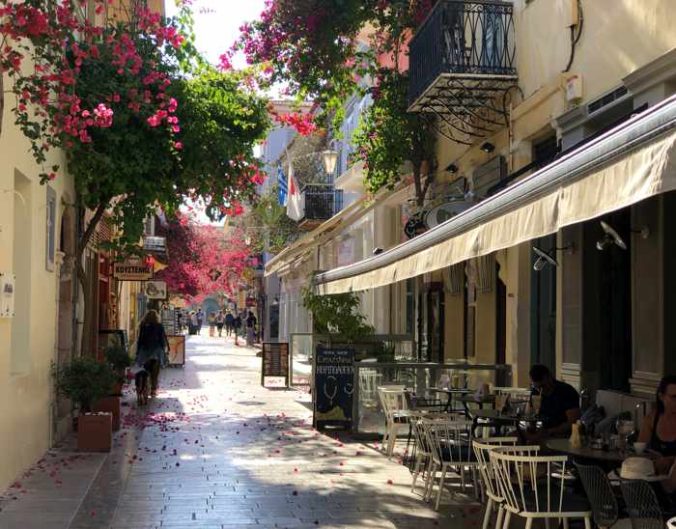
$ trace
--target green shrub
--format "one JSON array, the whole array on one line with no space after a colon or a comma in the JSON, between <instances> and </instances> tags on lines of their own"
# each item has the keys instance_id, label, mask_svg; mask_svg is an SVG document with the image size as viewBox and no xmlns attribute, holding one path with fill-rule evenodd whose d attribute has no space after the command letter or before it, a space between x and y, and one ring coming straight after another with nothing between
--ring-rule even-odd
<instances>
[{"instance_id":1,"label":"green shrub","mask_svg":"<svg viewBox=\"0 0 676 529\"><path fill-rule=\"evenodd\" d=\"M109 394L116 379L116 375L110 366L106 363L101 363L92 358L86 357L79 357L66 364L54 367L54 374L57 390L59 394L68 398L78 405L80 413L90 412L95 402Z\"/></svg>"}]
</instances>

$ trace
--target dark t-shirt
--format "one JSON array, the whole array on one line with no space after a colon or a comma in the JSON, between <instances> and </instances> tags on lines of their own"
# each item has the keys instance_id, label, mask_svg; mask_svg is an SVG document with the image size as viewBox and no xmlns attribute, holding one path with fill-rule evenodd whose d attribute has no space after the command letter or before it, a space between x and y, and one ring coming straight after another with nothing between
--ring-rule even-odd
<instances>
[{"instance_id":1,"label":"dark t-shirt","mask_svg":"<svg viewBox=\"0 0 676 529\"><path fill-rule=\"evenodd\" d=\"M580 398L578 392L571 385L555 379L553 392L549 395L542 395L540 413L544 419L544 424L545 428L552 428L567 422L566 412L573 409L578 409Z\"/></svg>"},{"instance_id":2,"label":"dark t-shirt","mask_svg":"<svg viewBox=\"0 0 676 529\"><path fill-rule=\"evenodd\" d=\"M166 348L167 340L164 328L161 324L141 324L137 345L139 349L144 349L150 351L160 348Z\"/></svg>"}]
</instances>

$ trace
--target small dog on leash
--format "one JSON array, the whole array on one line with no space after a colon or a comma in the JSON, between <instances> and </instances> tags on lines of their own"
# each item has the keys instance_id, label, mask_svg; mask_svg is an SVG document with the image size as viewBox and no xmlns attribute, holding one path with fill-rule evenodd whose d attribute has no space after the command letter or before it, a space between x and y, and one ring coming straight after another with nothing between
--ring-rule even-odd
<instances>
[{"instance_id":1,"label":"small dog on leash","mask_svg":"<svg viewBox=\"0 0 676 529\"><path fill-rule=\"evenodd\" d=\"M137 404L140 406L144 405L148 403L149 396L150 382L149 383L150 374L148 370L146 370L144 365L144 368L138 371L135 376L135 384L137 400Z\"/></svg>"}]
</instances>

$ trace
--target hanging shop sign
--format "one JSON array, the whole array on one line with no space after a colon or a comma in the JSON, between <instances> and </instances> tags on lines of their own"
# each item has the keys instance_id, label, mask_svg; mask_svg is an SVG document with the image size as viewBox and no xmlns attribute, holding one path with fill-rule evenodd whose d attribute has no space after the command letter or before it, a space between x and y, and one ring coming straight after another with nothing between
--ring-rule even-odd
<instances>
[{"instance_id":1,"label":"hanging shop sign","mask_svg":"<svg viewBox=\"0 0 676 529\"><path fill-rule=\"evenodd\" d=\"M144 236L143 241L143 250L150 252L166 252L166 238L157 236Z\"/></svg>"},{"instance_id":2,"label":"hanging shop sign","mask_svg":"<svg viewBox=\"0 0 676 529\"><path fill-rule=\"evenodd\" d=\"M328 346L317 345L313 366L314 378L314 395L313 424L315 428L322 429L328 426L346 429L351 429L352 425L353 398L354 388L354 350L341 346Z\"/></svg>"},{"instance_id":3,"label":"hanging shop sign","mask_svg":"<svg viewBox=\"0 0 676 529\"><path fill-rule=\"evenodd\" d=\"M289 377L289 343L278 343L264 342L262 350L262 360L261 383L263 387L288 387Z\"/></svg>"},{"instance_id":4,"label":"hanging shop sign","mask_svg":"<svg viewBox=\"0 0 676 529\"><path fill-rule=\"evenodd\" d=\"M143 260L137 257L133 257L121 262L114 263L113 268L113 277L118 280L123 281L147 281L153 277L153 268Z\"/></svg>"},{"instance_id":5,"label":"hanging shop sign","mask_svg":"<svg viewBox=\"0 0 676 529\"><path fill-rule=\"evenodd\" d=\"M167 287L166 282L162 281L147 281L144 285L144 291L148 299L165 300L167 299Z\"/></svg>"}]
</instances>

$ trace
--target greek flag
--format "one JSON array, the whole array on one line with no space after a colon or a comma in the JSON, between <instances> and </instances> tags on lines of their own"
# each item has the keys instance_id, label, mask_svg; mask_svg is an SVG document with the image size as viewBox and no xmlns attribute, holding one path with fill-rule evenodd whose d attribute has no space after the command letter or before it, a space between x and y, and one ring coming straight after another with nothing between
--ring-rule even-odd
<instances>
[{"instance_id":1,"label":"greek flag","mask_svg":"<svg viewBox=\"0 0 676 529\"><path fill-rule=\"evenodd\" d=\"M284 174L281 164L279 164L277 170L278 194L278 201L281 206L286 206L288 199L288 185L286 177Z\"/></svg>"}]
</instances>

